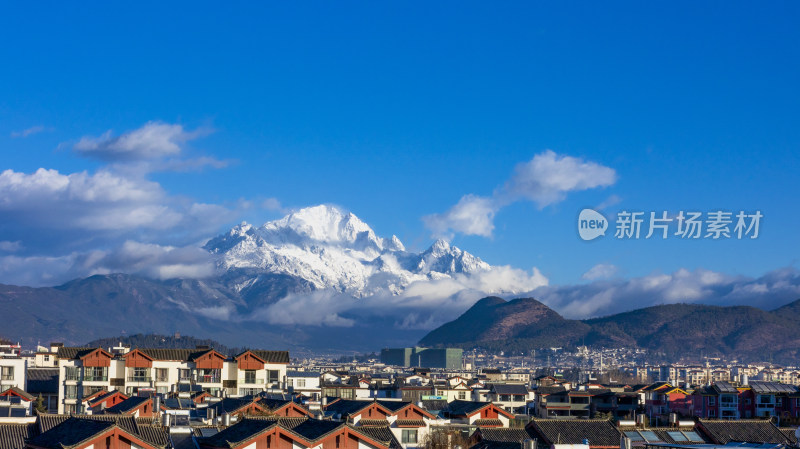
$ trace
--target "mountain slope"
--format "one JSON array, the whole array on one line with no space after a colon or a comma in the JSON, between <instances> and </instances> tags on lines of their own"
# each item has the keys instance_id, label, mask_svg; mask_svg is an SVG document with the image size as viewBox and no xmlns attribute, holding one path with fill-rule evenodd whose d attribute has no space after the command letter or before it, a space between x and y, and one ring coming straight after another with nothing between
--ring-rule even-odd
<instances>
[{"instance_id":1,"label":"mountain slope","mask_svg":"<svg viewBox=\"0 0 800 449\"><path fill-rule=\"evenodd\" d=\"M489 348L535 348L547 346L563 346L572 347L582 344L607 347L639 347L673 356L696 353L762 360L771 355L775 360L792 361L800 352L800 328L797 324L797 313L800 308L800 300L771 312L744 306L726 307L683 304L664 305L645 308L610 316L582 321L565 319L541 303L530 298L515 299L507 302L495 296L480 301L457 319L432 331L421 340L420 344L433 345L481 346Z\"/></svg>"}]
</instances>

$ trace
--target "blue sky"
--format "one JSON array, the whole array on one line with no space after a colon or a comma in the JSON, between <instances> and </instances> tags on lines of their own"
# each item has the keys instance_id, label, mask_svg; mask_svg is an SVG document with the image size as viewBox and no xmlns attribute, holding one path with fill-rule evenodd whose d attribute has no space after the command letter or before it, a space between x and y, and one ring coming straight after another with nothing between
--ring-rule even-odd
<instances>
[{"instance_id":1,"label":"blue sky","mask_svg":"<svg viewBox=\"0 0 800 449\"><path fill-rule=\"evenodd\" d=\"M493 264L540 270L555 286L586 283L584 274L597 264L614 265L613 277L627 279L698 269L751 278L796 265L800 216L795 199L800 155L800 4L786 1L755 5L747 2L579 2L490 4L483 2L395 3L181 3L6 5L0 6L0 133L1 169L25 177L44 167L61 174L112 172L144 187L148 211L160 204L178 215L160 225L135 225L123 212L103 218L96 209L78 209L6 186L0 201L1 282L42 284L82 273L66 255L82 255L82 267L91 267L91 254L113 250L127 240L157 245L190 246L242 220L259 223L282 216L284 210L329 202L353 211L382 235L397 234L411 250L425 249L437 233L422 218L445 213L466 195L491 198L511 180L516 167L551 149L556 155L612 169L615 180L600 186L565 192L563 198L545 205L518 197L495 208L490 236L445 230L452 242ZM665 211L760 210L764 215L759 239L714 241L579 240L575 222L580 209L610 202L608 216L620 210ZM114 138L149 125L178 126L179 152L147 161L139 155L135 161L81 148L82 139L102 149ZM43 266L56 260L46 276L22 276L18 268ZM88 220L126 220L126 226L86 225Z\"/></svg>"}]
</instances>

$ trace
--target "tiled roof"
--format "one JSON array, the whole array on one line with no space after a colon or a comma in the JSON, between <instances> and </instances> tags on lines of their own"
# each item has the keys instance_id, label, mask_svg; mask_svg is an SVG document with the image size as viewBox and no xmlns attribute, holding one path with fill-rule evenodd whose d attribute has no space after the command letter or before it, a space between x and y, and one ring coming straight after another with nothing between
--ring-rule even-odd
<instances>
[{"instance_id":1,"label":"tiled roof","mask_svg":"<svg viewBox=\"0 0 800 449\"><path fill-rule=\"evenodd\" d=\"M28 440L38 435L38 428L35 423L27 424L4 424L0 424L0 449L23 449Z\"/></svg>"},{"instance_id":2,"label":"tiled roof","mask_svg":"<svg viewBox=\"0 0 800 449\"><path fill-rule=\"evenodd\" d=\"M374 427L367 427L353 428L357 431L372 439L387 445L391 449L402 449L402 445L398 441L388 426L376 426Z\"/></svg>"},{"instance_id":3,"label":"tiled roof","mask_svg":"<svg viewBox=\"0 0 800 449\"><path fill-rule=\"evenodd\" d=\"M699 427L715 444L725 444L731 442L766 443L779 444L786 444L790 443L786 436L771 422L767 420L762 420L748 419L735 421L723 420L705 420L698 420Z\"/></svg>"},{"instance_id":4,"label":"tiled roof","mask_svg":"<svg viewBox=\"0 0 800 449\"><path fill-rule=\"evenodd\" d=\"M178 348L173 349L157 348L137 348L154 360L185 361L193 361L204 354L212 350L210 349L200 349Z\"/></svg>"},{"instance_id":5,"label":"tiled roof","mask_svg":"<svg viewBox=\"0 0 800 449\"><path fill-rule=\"evenodd\" d=\"M75 446L115 426L114 421L106 421L75 418L69 418L60 424L49 430L33 438L29 442L30 445L46 448L61 449L67 449Z\"/></svg>"},{"instance_id":6,"label":"tiled roof","mask_svg":"<svg viewBox=\"0 0 800 449\"><path fill-rule=\"evenodd\" d=\"M398 427L421 427L425 426L425 421L421 419L396 419L396 423Z\"/></svg>"},{"instance_id":7,"label":"tiled roof","mask_svg":"<svg viewBox=\"0 0 800 449\"><path fill-rule=\"evenodd\" d=\"M588 439L591 447L605 446L612 447L619 447L621 435L615 426L608 420L572 420L550 419L534 419L528 424L527 428L531 434L544 441L548 446L554 444L582 444L584 439Z\"/></svg>"},{"instance_id":8,"label":"tiled roof","mask_svg":"<svg viewBox=\"0 0 800 449\"><path fill-rule=\"evenodd\" d=\"M169 429L159 425L147 424L138 424L138 431L143 440L153 443L160 447L165 447L169 445Z\"/></svg>"},{"instance_id":9,"label":"tiled roof","mask_svg":"<svg viewBox=\"0 0 800 449\"><path fill-rule=\"evenodd\" d=\"M0 395L9 395L10 392L30 402L36 399L34 396L19 388L15 386L9 388L4 391L0 392Z\"/></svg>"},{"instance_id":10,"label":"tiled roof","mask_svg":"<svg viewBox=\"0 0 800 449\"><path fill-rule=\"evenodd\" d=\"M262 406L271 410L274 411L283 407L293 402L293 401L286 399L280 399L262 398L257 402Z\"/></svg>"},{"instance_id":11,"label":"tiled roof","mask_svg":"<svg viewBox=\"0 0 800 449\"><path fill-rule=\"evenodd\" d=\"M459 400L455 400L448 404L447 412L452 416L457 416L468 415L472 414L485 407L492 403L487 402L467 401Z\"/></svg>"},{"instance_id":12,"label":"tiled roof","mask_svg":"<svg viewBox=\"0 0 800 449\"><path fill-rule=\"evenodd\" d=\"M135 418L129 415L108 415L104 414L98 415L70 415L48 414L40 414L37 420L39 427L39 432L44 433L61 424L72 417L87 420L94 420L114 423L126 431L132 434L137 434L137 426Z\"/></svg>"},{"instance_id":13,"label":"tiled roof","mask_svg":"<svg viewBox=\"0 0 800 449\"><path fill-rule=\"evenodd\" d=\"M404 401L395 401L381 400L377 400L376 402L394 413L403 408L413 403Z\"/></svg>"},{"instance_id":14,"label":"tiled roof","mask_svg":"<svg viewBox=\"0 0 800 449\"><path fill-rule=\"evenodd\" d=\"M71 359L77 359L94 351L100 348L95 347L95 348L84 347L60 347L58 350L57 357L64 360Z\"/></svg>"},{"instance_id":15,"label":"tiled roof","mask_svg":"<svg viewBox=\"0 0 800 449\"><path fill-rule=\"evenodd\" d=\"M342 414L343 416L355 414L373 404L373 401L345 400L343 399L327 405L324 411L328 411Z\"/></svg>"},{"instance_id":16,"label":"tiled roof","mask_svg":"<svg viewBox=\"0 0 800 449\"><path fill-rule=\"evenodd\" d=\"M256 350L249 351L268 363L284 363L288 364L290 362L289 353L288 351L278 351Z\"/></svg>"},{"instance_id":17,"label":"tiled roof","mask_svg":"<svg viewBox=\"0 0 800 449\"><path fill-rule=\"evenodd\" d=\"M480 427L498 427L503 425L502 421L498 419L479 419L473 422L473 424Z\"/></svg>"},{"instance_id":18,"label":"tiled roof","mask_svg":"<svg viewBox=\"0 0 800 449\"><path fill-rule=\"evenodd\" d=\"M113 406L106 409L105 410L106 413L114 414L125 413L135 409L143 404L148 401L152 401L150 397L133 396Z\"/></svg>"},{"instance_id":19,"label":"tiled roof","mask_svg":"<svg viewBox=\"0 0 800 449\"><path fill-rule=\"evenodd\" d=\"M225 447L233 447L237 444L247 440L270 429L278 424L276 420L246 419L242 419L235 424L223 430L212 436L203 438L198 436L197 442L202 446Z\"/></svg>"},{"instance_id":20,"label":"tiled roof","mask_svg":"<svg viewBox=\"0 0 800 449\"><path fill-rule=\"evenodd\" d=\"M371 427L378 426L388 426L388 421L385 419L363 419L363 418L358 421L359 426L367 426Z\"/></svg>"},{"instance_id":21,"label":"tiled roof","mask_svg":"<svg viewBox=\"0 0 800 449\"><path fill-rule=\"evenodd\" d=\"M498 394L526 395L528 392L527 388L523 385L519 384L491 384L489 387L491 392L492 391Z\"/></svg>"},{"instance_id":22,"label":"tiled roof","mask_svg":"<svg viewBox=\"0 0 800 449\"><path fill-rule=\"evenodd\" d=\"M324 420L309 419L290 429L290 430L304 438L304 439L314 441L327 435L345 425L344 423Z\"/></svg>"},{"instance_id":23,"label":"tiled roof","mask_svg":"<svg viewBox=\"0 0 800 449\"><path fill-rule=\"evenodd\" d=\"M47 394L48 393L54 394L58 393L58 386L59 368L29 368L26 373L27 381L26 390L33 394L43 393Z\"/></svg>"}]
</instances>

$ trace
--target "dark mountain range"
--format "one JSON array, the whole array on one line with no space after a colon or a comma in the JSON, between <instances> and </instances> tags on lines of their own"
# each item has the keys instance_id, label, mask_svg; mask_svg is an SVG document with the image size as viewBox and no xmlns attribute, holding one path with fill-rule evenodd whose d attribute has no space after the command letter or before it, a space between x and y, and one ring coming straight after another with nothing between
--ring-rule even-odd
<instances>
[{"instance_id":1,"label":"dark mountain range","mask_svg":"<svg viewBox=\"0 0 800 449\"><path fill-rule=\"evenodd\" d=\"M227 279L157 281L124 274L94 275L58 286L34 288L0 284L0 335L28 346L55 341L71 345L83 345L89 340L143 333L199 335L212 338L230 347L252 347L281 350L288 349L299 355L310 352L337 353L357 351L371 351L382 346L402 346L419 339L425 331L396 329L393 323L375 318L353 327L334 327L268 324L263 316L254 319L251 313L265 303L273 302L290 291L304 288L296 278L279 275L260 275L245 288L237 290L226 284Z\"/></svg>"},{"instance_id":2,"label":"dark mountain range","mask_svg":"<svg viewBox=\"0 0 800 449\"><path fill-rule=\"evenodd\" d=\"M151 348L174 349L193 349L202 346L206 346L213 349L222 354L232 356L242 352L243 348L230 348L214 340L208 339L201 339L190 336L149 334L136 334L132 335L127 335L97 339L81 345L81 346L94 348L98 347L105 348L110 348L122 344L128 345L132 348Z\"/></svg>"},{"instance_id":3,"label":"dark mountain range","mask_svg":"<svg viewBox=\"0 0 800 449\"><path fill-rule=\"evenodd\" d=\"M458 318L432 331L419 342L423 345L441 345L527 351L544 347L574 347L582 344L598 347L638 347L665 354L669 359L692 353L731 357L743 360L772 360L785 363L795 360L800 351L800 300L771 311L744 306L726 307L688 304L675 304L650 307L600 318L579 321L566 319L537 300L530 298L522 298L508 301L495 297L488 297L481 300Z\"/></svg>"}]
</instances>

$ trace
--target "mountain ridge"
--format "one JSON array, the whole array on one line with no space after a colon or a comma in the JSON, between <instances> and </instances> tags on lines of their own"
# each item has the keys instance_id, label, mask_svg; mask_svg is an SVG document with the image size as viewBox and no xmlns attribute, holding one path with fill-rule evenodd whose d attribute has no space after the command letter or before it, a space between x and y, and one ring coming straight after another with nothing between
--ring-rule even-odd
<instances>
[{"instance_id":1,"label":"mountain ridge","mask_svg":"<svg viewBox=\"0 0 800 449\"><path fill-rule=\"evenodd\" d=\"M586 320L569 320L533 298L519 298L508 301L495 297L488 297L482 299L456 319L433 330L420 340L421 345L524 349L557 346L572 347L583 344L590 346L641 348L675 357L688 352L702 352L707 355L719 355L761 361L766 353L779 360L788 362L795 359L800 353L800 327L796 325L800 314L800 299L770 311L750 306L720 306L696 304L662 304ZM482 316L484 321L477 326L473 320L474 316ZM526 311L514 306L521 304L529 305ZM482 330L487 328L495 331L487 334Z\"/></svg>"}]
</instances>

